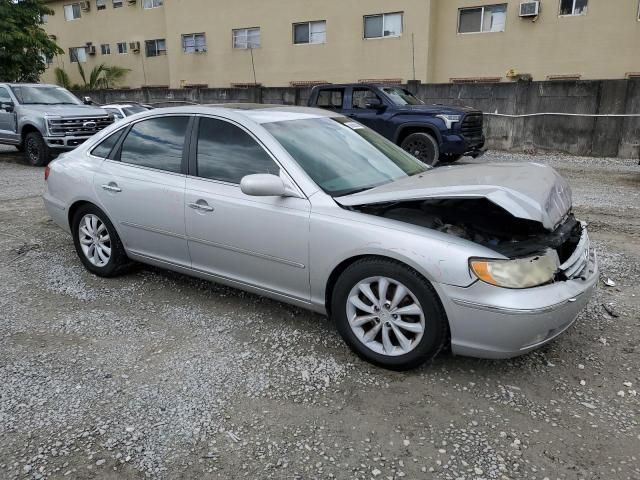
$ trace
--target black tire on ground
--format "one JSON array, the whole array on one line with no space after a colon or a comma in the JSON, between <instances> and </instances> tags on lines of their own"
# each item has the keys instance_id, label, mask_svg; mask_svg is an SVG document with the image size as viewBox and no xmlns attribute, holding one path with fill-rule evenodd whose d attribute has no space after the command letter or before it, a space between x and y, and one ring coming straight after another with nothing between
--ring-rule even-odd
<instances>
[{"instance_id":1,"label":"black tire on ground","mask_svg":"<svg viewBox=\"0 0 640 480\"><path fill-rule=\"evenodd\" d=\"M444 163L452 163L457 161L462 158L462 155L441 155L439 159L439 162Z\"/></svg>"},{"instance_id":2,"label":"black tire on ground","mask_svg":"<svg viewBox=\"0 0 640 480\"><path fill-rule=\"evenodd\" d=\"M435 166L439 160L439 146L437 140L430 134L422 132L418 132L409 135L403 140L400 146L406 151L413 155L422 162L430 166Z\"/></svg>"},{"instance_id":3,"label":"black tire on ground","mask_svg":"<svg viewBox=\"0 0 640 480\"><path fill-rule=\"evenodd\" d=\"M415 368L434 358L449 343L449 327L446 314L438 296L431 283L413 269L395 260L376 257L369 257L358 261L349 266L339 277L333 290L331 302L331 311L338 330L345 342L358 356L371 363L387 369L399 371ZM347 304L350 292L358 283L367 278L384 276L401 283L416 297L423 312L425 321L425 330L418 344L408 353L396 356L387 355L373 351L358 338L350 326L347 313ZM389 296L394 295L389 291Z\"/></svg>"},{"instance_id":4,"label":"black tire on ground","mask_svg":"<svg viewBox=\"0 0 640 480\"><path fill-rule=\"evenodd\" d=\"M40 133L35 131L27 134L24 141L24 149L25 155L30 164L34 166L43 166L47 165L51 158L51 154L49 149Z\"/></svg>"},{"instance_id":5,"label":"black tire on ground","mask_svg":"<svg viewBox=\"0 0 640 480\"><path fill-rule=\"evenodd\" d=\"M75 248L78 255L84 266L91 272L102 277L111 277L116 276L124 272L130 266L131 262L127 256L121 241L112 223L104 212L93 204L87 204L80 207L75 213L72 220L72 232ZM107 244L110 249L110 253L108 261L105 265L99 266L92 263L82 249L80 238L80 230L81 224L87 215L93 215L98 218L106 228L110 240Z\"/></svg>"}]
</instances>

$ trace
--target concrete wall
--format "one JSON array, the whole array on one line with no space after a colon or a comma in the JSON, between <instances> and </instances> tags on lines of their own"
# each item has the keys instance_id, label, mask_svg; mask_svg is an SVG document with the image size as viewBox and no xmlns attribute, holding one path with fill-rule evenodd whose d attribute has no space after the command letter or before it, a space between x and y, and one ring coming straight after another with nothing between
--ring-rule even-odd
<instances>
[{"instance_id":1,"label":"concrete wall","mask_svg":"<svg viewBox=\"0 0 640 480\"><path fill-rule=\"evenodd\" d=\"M425 102L471 106L485 112L485 130L489 148L510 151L556 151L575 155L640 158L640 79L632 80L581 81L573 82L531 82L480 84L412 84L407 87ZM151 103L158 106L170 106L173 102L218 103L249 102L306 105L310 92L308 88L270 87L242 89L138 89L83 92L77 95L91 95L94 100L101 103L132 101ZM539 113L556 113L590 115L604 115L635 114L635 117L602 117L563 115L525 116Z\"/></svg>"}]
</instances>

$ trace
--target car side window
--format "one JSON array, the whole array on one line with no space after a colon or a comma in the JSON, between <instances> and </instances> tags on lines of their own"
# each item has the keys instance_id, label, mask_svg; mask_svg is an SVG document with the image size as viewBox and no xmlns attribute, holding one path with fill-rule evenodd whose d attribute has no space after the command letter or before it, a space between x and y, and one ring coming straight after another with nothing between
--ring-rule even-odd
<instances>
[{"instance_id":1,"label":"car side window","mask_svg":"<svg viewBox=\"0 0 640 480\"><path fill-rule=\"evenodd\" d=\"M121 130L109 136L96 146L91 152L92 155L97 157L104 158L108 158L110 153L118 142L124 131L125 130Z\"/></svg>"},{"instance_id":2,"label":"car side window","mask_svg":"<svg viewBox=\"0 0 640 480\"><path fill-rule=\"evenodd\" d=\"M0 87L0 103L6 104L13 103L13 101L10 96L8 90L4 87Z\"/></svg>"},{"instance_id":3,"label":"car side window","mask_svg":"<svg viewBox=\"0 0 640 480\"><path fill-rule=\"evenodd\" d=\"M216 119L203 117L199 121L197 151L197 176L204 178L238 184L244 176L252 174L261 174L266 173L279 175L279 168L262 146L257 143L249 134L240 128L228 122Z\"/></svg>"},{"instance_id":4,"label":"car side window","mask_svg":"<svg viewBox=\"0 0 640 480\"><path fill-rule=\"evenodd\" d=\"M316 102L316 106L320 108L333 109L339 109L343 108L344 89L322 89L318 94Z\"/></svg>"},{"instance_id":5,"label":"car side window","mask_svg":"<svg viewBox=\"0 0 640 480\"><path fill-rule=\"evenodd\" d=\"M182 158L186 132L189 121L189 116L169 116L144 120L134 124L123 141L120 153L119 160L124 163L153 168L176 173L182 173Z\"/></svg>"},{"instance_id":6,"label":"car side window","mask_svg":"<svg viewBox=\"0 0 640 480\"><path fill-rule=\"evenodd\" d=\"M354 88L352 92L352 109L366 109L368 103L381 103L381 101L377 94L368 88Z\"/></svg>"}]
</instances>

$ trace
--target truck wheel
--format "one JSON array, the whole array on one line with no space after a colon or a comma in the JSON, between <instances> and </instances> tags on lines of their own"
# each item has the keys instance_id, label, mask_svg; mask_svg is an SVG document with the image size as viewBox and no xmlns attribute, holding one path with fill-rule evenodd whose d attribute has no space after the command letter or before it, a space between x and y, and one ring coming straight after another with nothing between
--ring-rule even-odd
<instances>
[{"instance_id":1,"label":"truck wheel","mask_svg":"<svg viewBox=\"0 0 640 480\"><path fill-rule=\"evenodd\" d=\"M435 138L429 134L423 132L419 132L408 135L401 144L401 148L408 152L422 162L430 166L435 166L439 160L439 147Z\"/></svg>"},{"instance_id":2,"label":"truck wheel","mask_svg":"<svg viewBox=\"0 0 640 480\"><path fill-rule=\"evenodd\" d=\"M452 163L457 161L462 158L462 155L441 155L439 161L442 163Z\"/></svg>"},{"instance_id":3,"label":"truck wheel","mask_svg":"<svg viewBox=\"0 0 640 480\"><path fill-rule=\"evenodd\" d=\"M31 132L26 135L24 143L24 150L29 163L34 166L43 166L47 164L51 157L50 151L43 138L39 132Z\"/></svg>"}]
</instances>

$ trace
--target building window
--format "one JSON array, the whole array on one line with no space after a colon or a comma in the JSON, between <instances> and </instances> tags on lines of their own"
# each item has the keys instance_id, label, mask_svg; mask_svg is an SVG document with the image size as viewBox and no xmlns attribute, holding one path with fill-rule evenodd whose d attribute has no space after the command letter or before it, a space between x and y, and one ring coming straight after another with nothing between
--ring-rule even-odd
<instances>
[{"instance_id":1,"label":"building window","mask_svg":"<svg viewBox=\"0 0 640 480\"><path fill-rule=\"evenodd\" d=\"M145 41L145 48L147 57L152 57L157 56L166 55L166 44L165 39L157 39L153 40L149 40Z\"/></svg>"},{"instance_id":2,"label":"building window","mask_svg":"<svg viewBox=\"0 0 640 480\"><path fill-rule=\"evenodd\" d=\"M110 55L110 44L101 44L101 54L104 55Z\"/></svg>"},{"instance_id":3,"label":"building window","mask_svg":"<svg viewBox=\"0 0 640 480\"><path fill-rule=\"evenodd\" d=\"M240 49L251 49L260 47L260 27L250 28L237 29L233 30L233 48Z\"/></svg>"},{"instance_id":4,"label":"building window","mask_svg":"<svg viewBox=\"0 0 640 480\"><path fill-rule=\"evenodd\" d=\"M125 42L118 42L117 45L118 54L127 54L128 50L127 49L127 43Z\"/></svg>"},{"instance_id":5,"label":"building window","mask_svg":"<svg viewBox=\"0 0 640 480\"><path fill-rule=\"evenodd\" d=\"M68 21L80 18L81 16L81 12L80 3L72 3L74 4L65 5L64 8L65 19Z\"/></svg>"},{"instance_id":6,"label":"building window","mask_svg":"<svg viewBox=\"0 0 640 480\"><path fill-rule=\"evenodd\" d=\"M87 58L86 47L73 47L69 49L70 61L72 63L82 63L86 62Z\"/></svg>"},{"instance_id":7,"label":"building window","mask_svg":"<svg viewBox=\"0 0 640 480\"><path fill-rule=\"evenodd\" d=\"M106 8L106 0L96 0L96 9L99 10L105 10Z\"/></svg>"},{"instance_id":8,"label":"building window","mask_svg":"<svg viewBox=\"0 0 640 480\"><path fill-rule=\"evenodd\" d=\"M123 0L112 0L113 8L119 8L123 6Z\"/></svg>"},{"instance_id":9,"label":"building window","mask_svg":"<svg viewBox=\"0 0 640 480\"><path fill-rule=\"evenodd\" d=\"M560 16L568 16L583 15L587 13L587 8L588 0L560 0Z\"/></svg>"},{"instance_id":10,"label":"building window","mask_svg":"<svg viewBox=\"0 0 640 480\"><path fill-rule=\"evenodd\" d=\"M163 0L144 0L143 7L144 9L148 9L160 7L163 5Z\"/></svg>"},{"instance_id":11,"label":"building window","mask_svg":"<svg viewBox=\"0 0 640 480\"><path fill-rule=\"evenodd\" d=\"M206 37L204 33L197 33L193 34L182 34L182 44L184 53L195 53L206 52Z\"/></svg>"},{"instance_id":12,"label":"building window","mask_svg":"<svg viewBox=\"0 0 640 480\"><path fill-rule=\"evenodd\" d=\"M499 5L494 5L471 8L464 8L459 10L458 33L472 33L503 32L505 29L507 4L501 4Z\"/></svg>"},{"instance_id":13,"label":"building window","mask_svg":"<svg viewBox=\"0 0 640 480\"><path fill-rule=\"evenodd\" d=\"M316 21L300 23L293 24L293 30L294 44L321 44L326 43L326 21Z\"/></svg>"},{"instance_id":14,"label":"building window","mask_svg":"<svg viewBox=\"0 0 640 480\"><path fill-rule=\"evenodd\" d=\"M49 16L46 14L42 14L41 17L41 21L43 24L47 24L48 22Z\"/></svg>"},{"instance_id":15,"label":"building window","mask_svg":"<svg viewBox=\"0 0 640 480\"><path fill-rule=\"evenodd\" d=\"M374 38L393 37L400 36L403 31L403 12L397 13L390 13L375 15L364 16L364 38Z\"/></svg>"}]
</instances>

